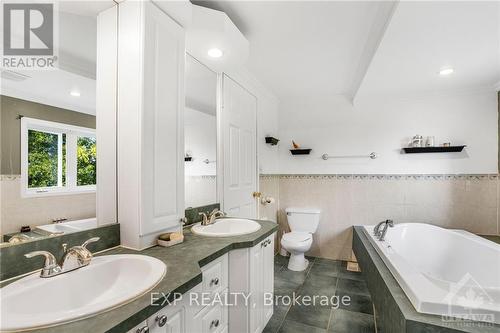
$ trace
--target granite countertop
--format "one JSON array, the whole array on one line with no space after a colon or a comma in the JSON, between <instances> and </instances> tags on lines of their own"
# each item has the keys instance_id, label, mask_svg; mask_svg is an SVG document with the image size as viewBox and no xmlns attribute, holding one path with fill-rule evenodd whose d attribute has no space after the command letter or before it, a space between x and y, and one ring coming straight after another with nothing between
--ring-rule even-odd
<instances>
[{"instance_id":1,"label":"granite countertop","mask_svg":"<svg viewBox=\"0 0 500 333\"><path fill-rule=\"evenodd\" d=\"M188 228L184 233L184 242L168 248L156 246L140 251L118 247L101 253L98 255L129 254L140 254L154 257L164 262L167 267L167 272L161 281L150 291L131 302L119 307L88 318L65 324L29 331L38 333L87 332L125 332L137 325L161 309L161 306L151 305L151 293L163 293L171 302L174 293L185 293L202 281L202 275L200 267L205 265L233 249L252 247L277 230L278 226L275 222L256 220L263 227L258 231L247 235L228 237L205 237L192 234Z\"/></svg>"}]
</instances>

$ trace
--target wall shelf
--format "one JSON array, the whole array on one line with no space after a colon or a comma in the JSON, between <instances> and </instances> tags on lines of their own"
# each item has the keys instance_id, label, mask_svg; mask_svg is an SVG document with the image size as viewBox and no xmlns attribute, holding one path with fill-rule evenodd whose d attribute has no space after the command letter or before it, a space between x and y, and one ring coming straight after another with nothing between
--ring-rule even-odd
<instances>
[{"instance_id":1,"label":"wall shelf","mask_svg":"<svg viewBox=\"0 0 500 333\"><path fill-rule=\"evenodd\" d=\"M305 148L300 148L296 149L290 149L291 154L294 155L309 155L312 150L313 149Z\"/></svg>"},{"instance_id":2,"label":"wall shelf","mask_svg":"<svg viewBox=\"0 0 500 333\"><path fill-rule=\"evenodd\" d=\"M265 141L267 145L268 144L273 145L271 146L277 145L280 140L276 138L270 136L266 136L268 137L265 137Z\"/></svg>"},{"instance_id":3,"label":"wall shelf","mask_svg":"<svg viewBox=\"0 0 500 333\"><path fill-rule=\"evenodd\" d=\"M436 147L410 147L404 148L402 149L402 153L408 154L423 153L440 153L457 152L461 152L466 146L467 145L462 145L460 146Z\"/></svg>"}]
</instances>

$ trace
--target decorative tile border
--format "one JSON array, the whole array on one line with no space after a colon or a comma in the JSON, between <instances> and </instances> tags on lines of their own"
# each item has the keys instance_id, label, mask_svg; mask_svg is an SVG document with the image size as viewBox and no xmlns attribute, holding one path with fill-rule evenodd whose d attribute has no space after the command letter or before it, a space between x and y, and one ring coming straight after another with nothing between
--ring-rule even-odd
<instances>
[{"instance_id":1,"label":"decorative tile border","mask_svg":"<svg viewBox=\"0 0 500 333\"><path fill-rule=\"evenodd\" d=\"M4 174L0 175L0 181L11 181L16 180L21 178L21 175L9 175Z\"/></svg>"},{"instance_id":2,"label":"decorative tile border","mask_svg":"<svg viewBox=\"0 0 500 333\"><path fill-rule=\"evenodd\" d=\"M280 174L270 175L266 174L264 175L260 175L260 180L269 180L277 178L281 179L298 180L434 180L438 181L447 180L461 180L478 181L491 180L495 181L499 179L499 174Z\"/></svg>"}]
</instances>

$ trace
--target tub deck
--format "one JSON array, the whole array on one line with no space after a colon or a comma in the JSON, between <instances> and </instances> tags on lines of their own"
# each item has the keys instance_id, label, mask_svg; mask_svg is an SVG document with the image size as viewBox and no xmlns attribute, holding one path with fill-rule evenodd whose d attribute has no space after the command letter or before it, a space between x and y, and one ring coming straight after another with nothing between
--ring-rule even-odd
<instances>
[{"instance_id":1,"label":"tub deck","mask_svg":"<svg viewBox=\"0 0 500 333\"><path fill-rule=\"evenodd\" d=\"M444 322L440 316L418 313L409 300L365 234L362 226L355 226L353 230L353 250L360 265L375 306L378 325L385 333L454 333L458 332L479 333L500 333L500 325L496 324L476 322L470 323Z\"/></svg>"}]
</instances>

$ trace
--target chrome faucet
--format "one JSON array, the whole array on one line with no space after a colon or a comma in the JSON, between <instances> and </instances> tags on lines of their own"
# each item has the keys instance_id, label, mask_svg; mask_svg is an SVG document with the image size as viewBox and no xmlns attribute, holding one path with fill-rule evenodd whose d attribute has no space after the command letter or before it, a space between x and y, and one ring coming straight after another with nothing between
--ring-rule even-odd
<instances>
[{"instance_id":1,"label":"chrome faucet","mask_svg":"<svg viewBox=\"0 0 500 333\"><path fill-rule=\"evenodd\" d=\"M27 258L31 258L37 256L44 256L45 260L44 265L40 273L40 277L45 278L54 276L58 275L62 273L62 269L60 265L58 265L54 255L47 251L34 251L23 255Z\"/></svg>"},{"instance_id":2,"label":"chrome faucet","mask_svg":"<svg viewBox=\"0 0 500 333\"><path fill-rule=\"evenodd\" d=\"M45 256L45 262L40 274L41 278L46 278L56 276L88 265L93 257L91 252L86 247L89 243L96 242L101 238L95 237L86 241L80 246L75 246L67 249L67 244L63 244L64 254L59 265L53 254L47 251L36 251L28 253L24 255L27 258L32 258L36 256Z\"/></svg>"},{"instance_id":3,"label":"chrome faucet","mask_svg":"<svg viewBox=\"0 0 500 333\"><path fill-rule=\"evenodd\" d=\"M87 240L80 246L76 246L72 247L67 250L67 244L63 244L64 254L61 260L61 266L64 272L66 272L80 268L86 266L91 262L93 255L86 247L90 243L96 242L101 238L95 237Z\"/></svg>"},{"instance_id":4,"label":"chrome faucet","mask_svg":"<svg viewBox=\"0 0 500 333\"><path fill-rule=\"evenodd\" d=\"M385 226L381 233L379 237L379 241L384 241L386 235L389 228L390 227L394 227L394 222L391 220L386 220L384 226L385 224Z\"/></svg>"},{"instance_id":5,"label":"chrome faucet","mask_svg":"<svg viewBox=\"0 0 500 333\"><path fill-rule=\"evenodd\" d=\"M374 236L376 237L380 237L381 233L380 227L381 229L382 225L386 224L389 220L385 220L383 221L378 223L375 227L373 231Z\"/></svg>"},{"instance_id":6,"label":"chrome faucet","mask_svg":"<svg viewBox=\"0 0 500 333\"><path fill-rule=\"evenodd\" d=\"M208 213L202 212L199 213L203 218L201 225L208 225L214 223L214 222L217 218L224 217L226 214L223 212L217 209L215 209L211 211L213 212Z\"/></svg>"}]
</instances>

